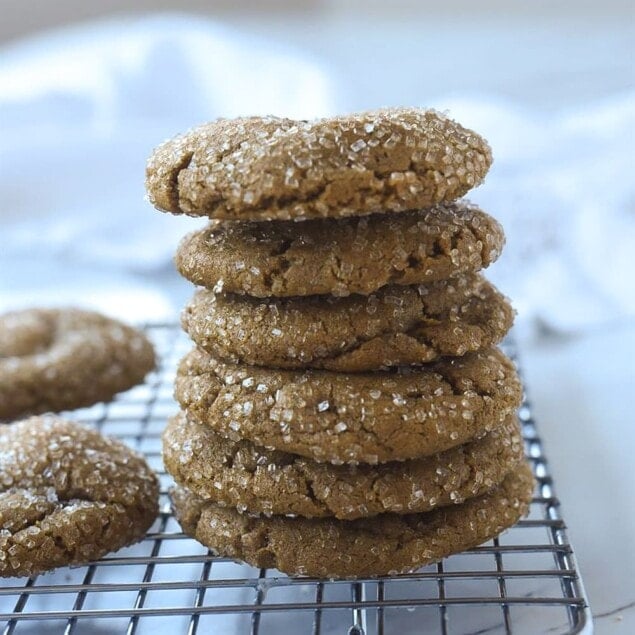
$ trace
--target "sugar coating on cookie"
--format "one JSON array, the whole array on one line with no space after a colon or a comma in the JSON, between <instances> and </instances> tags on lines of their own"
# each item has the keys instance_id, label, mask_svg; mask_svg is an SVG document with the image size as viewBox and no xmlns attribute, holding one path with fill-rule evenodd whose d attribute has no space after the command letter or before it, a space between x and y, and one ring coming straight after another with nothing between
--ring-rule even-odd
<instances>
[{"instance_id":1,"label":"sugar coating on cookie","mask_svg":"<svg viewBox=\"0 0 635 635\"><path fill-rule=\"evenodd\" d=\"M203 499L253 514L298 515L305 517L333 517L349 520L386 513L404 514L429 511L433 508L462 503L467 499L483 494L499 484L524 456L522 439L517 419L513 415L500 426L480 439L426 458L378 465L338 466L322 463L287 453L267 450L245 440L235 441L221 437L209 427L192 421L181 413L169 421L163 435L163 458L167 469L177 483Z\"/></svg>"},{"instance_id":2,"label":"sugar coating on cookie","mask_svg":"<svg viewBox=\"0 0 635 635\"><path fill-rule=\"evenodd\" d=\"M472 440L499 426L520 405L522 390L514 365L497 349L493 348L456 358L446 358L420 368L350 374L316 370L292 371L225 363L196 348L187 354L179 366L175 384L175 397L191 418L236 441L244 438L269 449L276 449L331 463L373 463L416 458L436 453Z\"/></svg>"},{"instance_id":3,"label":"sugar coating on cookie","mask_svg":"<svg viewBox=\"0 0 635 635\"><path fill-rule=\"evenodd\" d=\"M193 283L211 289L260 297L281 297L326 294L344 296L353 293L367 295L388 284L407 285L432 282L475 272L487 267L499 257L505 241L502 227L496 220L475 206L463 201L438 205L433 208L390 215L377 214L340 219L318 219L301 222L288 221L237 223L227 221L212 223L209 227L189 234L180 243L174 260L179 272Z\"/></svg>"},{"instance_id":4,"label":"sugar coating on cookie","mask_svg":"<svg viewBox=\"0 0 635 635\"><path fill-rule=\"evenodd\" d=\"M137 385L155 367L155 354L152 346L143 333L118 321L90 311L75 309L29 309L0 315L0 421L51 411L57 412L82 407L109 400L117 393Z\"/></svg>"},{"instance_id":5,"label":"sugar coating on cookie","mask_svg":"<svg viewBox=\"0 0 635 635\"><path fill-rule=\"evenodd\" d=\"M457 199L482 181L492 161L491 150L484 139L439 112L413 108L392 108L312 121L299 121L275 117L253 117L219 120L199 126L160 145L149 158L146 171L146 187L151 202L160 210L221 219L261 220L351 216L395 212L428 207L440 202Z\"/></svg>"},{"instance_id":6,"label":"sugar coating on cookie","mask_svg":"<svg viewBox=\"0 0 635 635\"><path fill-rule=\"evenodd\" d=\"M182 313L183 328L199 347L223 360L273 368L319 368L341 372L360 372L427 363L444 356L458 356L498 344L511 328L514 314L510 304L485 278L477 274L426 285L408 286L387 286L368 296L352 295L344 297L320 296L263 299L203 290L198 291Z\"/></svg>"},{"instance_id":7,"label":"sugar coating on cookie","mask_svg":"<svg viewBox=\"0 0 635 635\"><path fill-rule=\"evenodd\" d=\"M501 485L484 495L470 499L459 505L439 508L426 513L406 515L384 514L375 517L349 521L326 518L253 517L199 498L180 488L172 492L174 511L184 531L221 556L244 561L255 567L274 568L290 575L305 575L323 578L353 578L381 576L409 572L454 553L480 545L514 524L527 513L534 488L533 474L525 461L517 469L509 473Z\"/></svg>"},{"instance_id":8,"label":"sugar coating on cookie","mask_svg":"<svg viewBox=\"0 0 635 635\"><path fill-rule=\"evenodd\" d=\"M141 539L158 514L159 481L141 455L134 452L118 440L104 437L94 430L50 415L32 418L0 428L0 577L31 576L60 566L83 564Z\"/></svg>"}]
</instances>

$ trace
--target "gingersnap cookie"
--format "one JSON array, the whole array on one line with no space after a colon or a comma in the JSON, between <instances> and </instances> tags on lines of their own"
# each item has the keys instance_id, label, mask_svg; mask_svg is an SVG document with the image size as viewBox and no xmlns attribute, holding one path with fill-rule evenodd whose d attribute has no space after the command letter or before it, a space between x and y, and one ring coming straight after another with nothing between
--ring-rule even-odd
<instances>
[{"instance_id":1,"label":"gingersnap cookie","mask_svg":"<svg viewBox=\"0 0 635 635\"><path fill-rule=\"evenodd\" d=\"M0 316L0 421L43 412L69 410L109 400L117 393L137 385L155 365L155 357L152 345L142 333L127 325L94 312L70 308L66 309L31 309L11 312Z\"/></svg>"},{"instance_id":2,"label":"gingersnap cookie","mask_svg":"<svg viewBox=\"0 0 635 635\"><path fill-rule=\"evenodd\" d=\"M261 299L248 296L199 290L182 313L182 327L200 348L225 361L275 368L315 368L343 372L359 372L427 363L444 356L459 356L469 352L491 347L501 341L512 325L514 313L507 299L490 283L479 274L425 285L411 286L387 286L368 296L352 295L344 297L324 296Z\"/></svg>"},{"instance_id":3,"label":"gingersnap cookie","mask_svg":"<svg viewBox=\"0 0 635 635\"><path fill-rule=\"evenodd\" d=\"M438 453L481 436L499 426L520 405L522 390L514 365L497 349L493 348L456 358L446 358L422 367L354 374L315 370L291 371L225 363L198 349L191 350L180 363L175 384L175 396L183 408L192 419L209 426L222 435L237 441L244 438L268 449L276 449L308 457L320 462L375 463L411 459Z\"/></svg>"},{"instance_id":4,"label":"gingersnap cookie","mask_svg":"<svg viewBox=\"0 0 635 635\"><path fill-rule=\"evenodd\" d=\"M478 440L426 458L370 466L366 464L336 466L277 451L266 450L246 440L234 441L222 437L207 427L189 420L182 412L170 420L163 434L163 459L167 470L179 484L201 498L254 514L277 515L291 514L306 517L320 517L329 516L349 520L391 512L402 514L425 512L437 507L461 503L466 499L481 495L500 483L524 456L522 439L517 419L512 415L502 425Z\"/></svg>"},{"instance_id":5,"label":"gingersnap cookie","mask_svg":"<svg viewBox=\"0 0 635 635\"><path fill-rule=\"evenodd\" d=\"M381 576L409 572L454 553L478 546L515 524L528 510L534 487L534 481L530 467L523 461L491 492L468 500L462 504L438 508L426 513L405 515L387 514L351 521L323 518L253 517L199 498L183 489L178 488L172 492L173 507L184 532L222 556L244 561L253 566L264 568L274 568L291 575L305 575L323 578L352 578Z\"/></svg>"},{"instance_id":6,"label":"gingersnap cookie","mask_svg":"<svg viewBox=\"0 0 635 635\"><path fill-rule=\"evenodd\" d=\"M338 219L317 219L300 222L291 221L238 223L218 222L186 236L180 243L175 260L179 272L192 283L209 288L259 297L279 297L327 294L343 296L353 293L367 295L388 284L408 285L433 282L475 272L487 267L499 257L505 240L501 225L489 215L465 201L437 205L432 208L387 216L382 214Z\"/></svg>"},{"instance_id":7,"label":"gingersnap cookie","mask_svg":"<svg viewBox=\"0 0 635 635\"><path fill-rule=\"evenodd\" d=\"M158 514L159 481L142 457L117 440L101 436L97 431L53 416L35 417L0 428L0 577L32 576L60 566L84 564L141 539Z\"/></svg>"},{"instance_id":8,"label":"gingersnap cookie","mask_svg":"<svg viewBox=\"0 0 635 635\"><path fill-rule=\"evenodd\" d=\"M160 145L149 158L146 171L146 187L151 203L162 211L231 220L261 220L349 216L402 211L432 206L437 203L457 199L482 181L492 161L491 150L483 138L436 111L411 108L394 108L303 122L274 117L248 117L229 120L221 119L199 126Z\"/></svg>"}]
</instances>

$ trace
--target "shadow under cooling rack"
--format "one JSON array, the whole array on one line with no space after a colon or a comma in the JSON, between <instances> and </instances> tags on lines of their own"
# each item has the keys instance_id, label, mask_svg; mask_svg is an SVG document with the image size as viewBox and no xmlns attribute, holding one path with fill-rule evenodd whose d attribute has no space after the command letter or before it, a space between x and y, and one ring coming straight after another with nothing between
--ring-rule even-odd
<instances>
[{"instance_id":1,"label":"shadow under cooling rack","mask_svg":"<svg viewBox=\"0 0 635 635\"><path fill-rule=\"evenodd\" d=\"M45 635L53 633L103 635L116 633L166 635L205 633L221 634L370 635L501 633L525 634L590 632L590 614L572 550L528 401L519 410L526 446L538 483L529 516L491 542L410 574L351 582L288 577L275 570L257 569L211 555L203 546L184 536L170 512L166 491L171 482L161 463L160 436L167 417L177 411L171 392L176 364L191 344L175 325L150 325L145 328L160 353L160 368L143 384L123 394L110 404L72 412L68 416L93 425L105 434L116 436L146 455L151 466L161 475L163 511L143 541L84 567L60 570L33 578L0 580L0 627L5 635L20 634ZM513 344L503 346L508 354L516 360Z\"/></svg>"}]
</instances>

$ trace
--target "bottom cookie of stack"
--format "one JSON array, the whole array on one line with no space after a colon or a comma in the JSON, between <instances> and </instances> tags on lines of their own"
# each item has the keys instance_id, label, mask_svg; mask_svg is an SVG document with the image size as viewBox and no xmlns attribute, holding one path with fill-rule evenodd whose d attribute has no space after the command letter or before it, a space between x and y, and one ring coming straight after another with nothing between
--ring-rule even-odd
<instances>
[{"instance_id":1,"label":"bottom cookie of stack","mask_svg":"<svg viewBox=\"0 0 635 635\"><path fill-rule=\"evenodd\" d=\"M349 521L332 518L272 517L253 517L199 498L179 486L171 492L175 514L185 532L219 555L243 561L260 568L275 568L287 574L327 578L349 578L370 577L409 572L454 553L477 546L515 524L528 510L534 487L533 474L526 462L521 462L498 486L486 494L468 500L461 504L437 508L425 513L401 515L392 513Z\"/></svg>"}]
</instances>

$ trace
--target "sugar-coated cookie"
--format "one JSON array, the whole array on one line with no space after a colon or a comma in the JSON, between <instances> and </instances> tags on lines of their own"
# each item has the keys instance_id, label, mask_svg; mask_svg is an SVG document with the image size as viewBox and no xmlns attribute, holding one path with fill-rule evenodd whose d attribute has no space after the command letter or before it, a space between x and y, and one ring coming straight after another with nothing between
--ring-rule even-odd
<instances>
[{"instance_id":1,"label":"sugar-coated cookie","mask_svg":"<svg viewBox=\"0 0 635 635\"><path fill-rule=\"evenodd\" d=\"M149 158L146 171L146 187L151 202L160 210L221 219L244 220L276 220L300 218L337 217L396 212L429 207L437 203L457 199L482 181L492 161L491 152L486 140L437 111L412 108L392 108L310 121L298 121L275 117L251 117L219 120L199 126L160 145Z\"/></svg>"},{"instance_id":2,"label":"sugar-coated cookie","mask_svg":"<svg viewBox=\"0 0 635 635\"><path fill-rule=\"evenodd\" d=\"M497 349L493 348L456 358L449 358L418 368L350 374L316 370L292 371L224 363L197 348L186 355L179 367L175 384L175 397L191 418L234 440L247 439L258 445L305 456L318 461L375 463L416 458L436 453L479 437L501 425L520 404L522 391L514 365Z\"/></svg>"},{"instance_id":3,"label":"sugar-coated cookie","mask_svg":"<svg viewBox=\"0 0 635 635\"><path fill-rule=\"evenodd\" d=\"M220 436L207 426L189 420L181 413L171 419L163 434L163 458L167 469L179 484L201 498L254 514L275 515L297 515L307 517L333 517L348 520L391 512L403 514L425 512L438 507L460 503L469 498L483 494L499 484L524 456L522 439L517 419L513 415L501 426L477 440L425 458L372 466L366 464L337 466L282 452L266 450L246 440L234 441Z\"/></svg>"},{"instance_id":4,"label":"sugar-coated cookie","mask_svg":"<svg viewBox=\"0 0 635 635\"><path fill-rule=\"evenodd\" d=\"M361 372L428 363L444 356L458 356L497 345L511 328L514 313L508 300L486 279L477 274L426 285L408 286L389 285L368 296L354 295L345 297L319 296L262 299L203 290L198 291L182 312L183 328L197 345L215 357L231 362L275 368L313 368L344 372Z\"/></svg>"},{"instance_id":5,"label":"sugar-coated cookie","mask_svg":"<svg viewBox=\"0 0 635 635\"><path fill-rule=\"evenodd\" d=\"M141 455L134 452L118 440L104 437L94 430L50 415L32 418L0 428L0 577L31 576L60 566L84 564L141 539L158 514L159 481Z\"/></svg>"},{"instance_id":6,"label":"sugar-coated cookie","mask_svg":"<svg viewBox=\"0 0 635 635\"><path fill-rule=\"evenodd\" d=\"M499 257L505 241L502 226L493 218L465 200L437 205L433 208L388 215L380 214L339 219L317 219L300 222L291 221L239 223L221 220L188 235L182 240L176 253L175 262L180 274L195 284L212 289L260 297L281 297L326 294L344 296L353 293L368 295L389 284L398 285L426 284L483 270Z\"/></svg>"},{"instance_id":7,"label":"sugar-coated cookie","mask_svg":"<svg viewBox=\"0 0 635 635\"><path fill-rule=\"evenodd\" d=\"M117 393L128 389L141 382L155 366L155 355L152 345L143 333L118 321L91 311L76 309L29 309L0 315L0 421L51 411L56 412L78 408L109 400Z\"/></svg>"}]
</instances>

